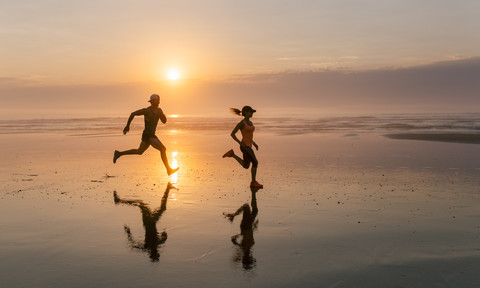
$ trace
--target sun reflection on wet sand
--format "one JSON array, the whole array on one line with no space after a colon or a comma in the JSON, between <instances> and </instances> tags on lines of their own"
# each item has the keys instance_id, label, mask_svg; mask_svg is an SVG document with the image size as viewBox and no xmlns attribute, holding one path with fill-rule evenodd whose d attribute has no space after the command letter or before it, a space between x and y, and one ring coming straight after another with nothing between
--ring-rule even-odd
<instances>
[{"instance_id":1,"label":"sun reflection on wet sand","mask_svg":"<svg viewBox=\"0 0 480 288\"><path fill-rule=\"evenodd\" d=\"M173 151L171 155L172 157L171 164L172 162L171 167L174 169L178 167L178 162L176 158L178 155L178 151ZM172 185L177 185L178 181L178 171L171 175L170 176L170 183L174 184Z\"/></svg>"}]
</instances>

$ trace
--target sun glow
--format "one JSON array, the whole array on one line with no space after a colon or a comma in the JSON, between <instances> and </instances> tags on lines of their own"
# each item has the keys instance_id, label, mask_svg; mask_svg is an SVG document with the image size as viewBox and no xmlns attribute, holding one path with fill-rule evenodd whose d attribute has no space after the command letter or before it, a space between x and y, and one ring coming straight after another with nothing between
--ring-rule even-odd
<instances>
[{"instance_id":1,"label":"sun glow","mask_svg":"<svg viewBox=\"0 0 480 288\"><path fill-rule=\"evenodd\" d=\"M171 81L175 81L181 78L179 77L181 76L179 70L175 69L171 69L167 71L167 79Z\"/></svg>"}]
</instances>

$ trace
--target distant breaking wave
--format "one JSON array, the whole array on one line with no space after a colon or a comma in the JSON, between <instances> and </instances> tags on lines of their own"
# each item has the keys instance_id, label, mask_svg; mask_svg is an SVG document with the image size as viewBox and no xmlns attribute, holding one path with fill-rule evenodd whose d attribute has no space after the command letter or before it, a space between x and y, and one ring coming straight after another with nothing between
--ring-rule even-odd
<instances>
[{"instance_id":1,"label":"distant breaking wave","mask_svg":"<svg viewBox=\"0 0 480 288\"><path fill-rule=\"evenodd\" d=\"M480 134L480 113L469 113L467 114L427 114L356 116L346 117L326 117L308 118L296 117L254 118L254 122L259 132L266 132L284 135L318 133L329 133L338 132L348 134L367 133L371 132L387 134L402 133L427 133L431 134L440 133L461 133ZM0 120L0 134L37 133L48 133L120 135L127 120L125 117L103 117L99 118L44 119L18 120ZM221 133L230 132L240 119L235 117L225 118L215 117L211 118L201 117L180 117L168 119L166 126L159 124L157 129L160 134L162 130L191 131L215 131ZM138 117L132 122L131 131L141 131L143 127L143 120Z\"/></svg>"}]
</instances>

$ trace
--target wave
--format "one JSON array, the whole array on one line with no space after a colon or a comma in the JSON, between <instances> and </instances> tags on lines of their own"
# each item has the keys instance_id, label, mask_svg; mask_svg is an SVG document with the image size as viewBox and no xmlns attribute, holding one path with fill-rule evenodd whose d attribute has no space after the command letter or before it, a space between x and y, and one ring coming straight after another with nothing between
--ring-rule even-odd
<instances>
[{"instance_id":1,"label":"wave","mask_svg":"<svg viewBox=\"0 0 480 288\"><path fill-rule=\"evenodd\" d=\"M480 134L480 113L469 113L467 114L432 114L386 115L364 116L303 118L305 117L275 117L265 118L259 117L253 119L258 131L289 135L294 134L323 133L339 132L344 133L363 133L374 132L391 134L396 133L467 133ZM35 133L60 133L93 135L121 133L127 120L125 117L97 117L93 118L38 119L18 120L0 120L0 134ZM232 117L227 118L217 117L192 117L184 116L176 118L170 118L167 123L168 130L185 131L231 131L240 118ZM143 120L138 117L132 122L131 131L141 131L143 127ZM160 124L158 130L162 129Z\"/></svg>"}]
</instances>

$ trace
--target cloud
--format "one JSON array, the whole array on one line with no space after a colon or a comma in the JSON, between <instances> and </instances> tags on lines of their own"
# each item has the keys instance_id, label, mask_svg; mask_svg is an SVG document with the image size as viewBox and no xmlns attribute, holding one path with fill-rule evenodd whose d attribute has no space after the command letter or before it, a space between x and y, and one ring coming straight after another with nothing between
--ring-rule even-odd
<instances>
[{"instance_id":1,"label":"cloud","mask_svg":"<svg viewBox=\"0 0 480 288\"><path fill-rule=\"evenodd\" d=\"M384 109L388 111L408 111L412 110L439 111L460 110L477 111L480 107L480 82L477 77L480 73L480 58L469 58L460 60L439 62L427 65L403 68L390 68L360 71L346 70L296 71L238 76L231 81L239 80L235 89L248 91L253 94L255 98L263 99L266 105L285 105L303 107L310 107L315 106L322 107L329 106L338 108L345 107L362 107L379 110Z\"/></svg>"},{"instance_id":2,"label":"cloud","mask_svg":"<svg viewBox=\"0 0 480 288\"><path fill-rule=\"evenodd\" d=\"M27 81L24 79L13 77L0 77L0 89L11 86L18 86L28 84L29 81Z\"/></svg>"}]
</instances>

